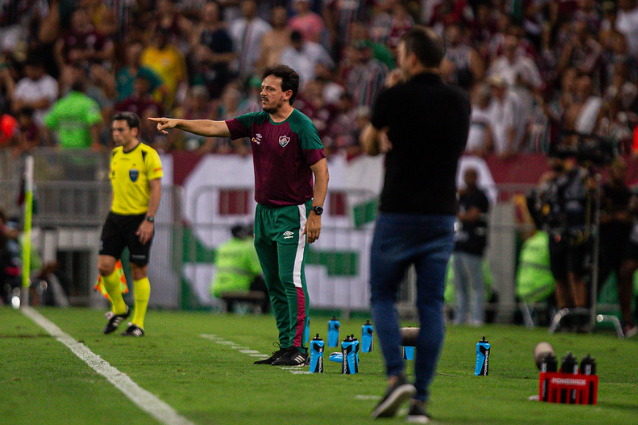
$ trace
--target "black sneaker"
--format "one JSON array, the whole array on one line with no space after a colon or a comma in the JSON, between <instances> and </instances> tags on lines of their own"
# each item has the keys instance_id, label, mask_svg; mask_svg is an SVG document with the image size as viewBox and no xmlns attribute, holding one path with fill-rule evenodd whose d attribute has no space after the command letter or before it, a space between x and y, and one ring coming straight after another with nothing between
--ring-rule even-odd
<instances>
[{"instance_id":1,"label":"black sneaker","mask_svg":"<svg viewBox=\"0 0 638 425\"><path fill-rule=\"evenodd\" d=\"M372 418L378 418L393 417L396 413L402 404L416 394L416 390L414 386L406 381L406 377L401 374L394 384L388 388L384 397L383 398L371 413Z\"/></svg>"},{"instance_id":2,"label":"black sneaker","mask_svg":"<svg viewBox=\"0 0 638 425\"><path fill-rule=\"evenodd\" d=\"M144 330L138 326L134 324L129 322L127 330L122 333L121 335L123 336L127 336L140 337L144 336Z\"/></svg>"},{"instance_id":3,"label":"black sneaker","mask_svg":"<svg viewBox=\"0 0 638 425\"><path fill-rule=\"evenodd\" d=\"M254 364L258 364L272 365L274 361L278 360L281 357L289 350L287 349L281 348L281 346L277 343L273 343L274 346L279 347L279 350L274 351L270 357L266 359L255 361Z\"/></svg>"},{"instance_id":4,"label":"black sneaker","mask_svg":"<svg viewBox=\"0 0 638 425\"><path fill-rule=\"evenodd\" d=\"M104 334L109 334L115 331L124 320L130 316L130 311L128 305L126 312L122 314L116 314L111 311L107 312L105 315L108 321L103 331Z\"/></svg>"},{"instance_id":5,"label":"black sneaker","mask_svg":"<svg viewBox=\"0 0 638 425\"><path fill-rule=\"evenodd\" d=\"M408 414L405 420L409 423L425 424L429 422L430 418L428 414L425 409L425 403L421 402L415 402L413 401L410 406Z\"/></svg>"},{"instance_id":6,"label":"black sneaker","mask_svg":"<svg viewBox=\"0 0 638 425\"><path fill-rule=\"evenodd\" d=\"M305 366L308 359L308 355L299 351L297 348L293 347L288 349L286 353L278 359L271 364L274 366Z\"/></svg>"}]
</instances>

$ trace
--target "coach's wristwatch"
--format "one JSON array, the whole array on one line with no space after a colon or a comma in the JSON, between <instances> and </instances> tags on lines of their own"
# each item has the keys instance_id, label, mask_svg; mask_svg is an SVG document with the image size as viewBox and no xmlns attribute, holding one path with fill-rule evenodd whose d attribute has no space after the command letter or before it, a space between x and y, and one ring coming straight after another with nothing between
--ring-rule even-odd
<instances>
[{"instance_id":1,"label":"coach's wristwatch","mask_svg":"<svg viewBox=\"0 0 638 425\"><path fill-rule=\"evenodd\" d=\"M147 221L154 224L155 221L155 217L153 216L146 216L145 219Z\"/></svg>"},{"instance_id":2,"label":"coach's wristwatch","mask_svg":"<svg viewBox=\"0 0 638 425\"><path fill-rule=\"evenodd\" d=\"M320 215L323 213L323 207L319 206L312 206L311 208L314 213L315 211L315 214Z\"/></svg>"}]
</instances>

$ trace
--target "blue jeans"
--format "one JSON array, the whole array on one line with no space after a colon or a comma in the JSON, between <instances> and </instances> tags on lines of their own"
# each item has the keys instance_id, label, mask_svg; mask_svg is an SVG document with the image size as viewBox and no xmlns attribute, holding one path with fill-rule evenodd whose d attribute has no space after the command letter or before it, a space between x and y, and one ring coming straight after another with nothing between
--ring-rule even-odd
<instances>
[{"instance_id":1,"label":"blue jeans","mask_svg":"<svg viewBox=\"0 0 638 425\"><path fill-rule=\"evenodd\" d=\"M471 254L455 250L453 263L454 277L454 282L456 297L456 307L454 321L457 324L463 324L468 323L467 311L469 303L470 319L471 325L482 325L485 320L485 312L484 303L485 293L482 266L482 256Z\"/></svg>"},{"instance_id":2,"label":"blue jeans","mask_svg":"<svg viewBox=\"0 0 638 425\"><path fill-rule=\"evenodd\" d=\"M377 333L386 364L386 371L389 378L403 373L404 365L401 348L401 337L399 329L399 319L395 307L399 286L405 275L406 270L411 264L415 265L417 276L417 306L420 322L420 330L417 341L415 360L415 386L417 390L416 399L426 401L428 397L428 389L434 373L443 342L445 329L444 310L444 296L446 267L454 246L453 238L455 217L450 215L388 214L380 213L377 219L370 259L372 313Z\"/></svg>"}]
</instances>

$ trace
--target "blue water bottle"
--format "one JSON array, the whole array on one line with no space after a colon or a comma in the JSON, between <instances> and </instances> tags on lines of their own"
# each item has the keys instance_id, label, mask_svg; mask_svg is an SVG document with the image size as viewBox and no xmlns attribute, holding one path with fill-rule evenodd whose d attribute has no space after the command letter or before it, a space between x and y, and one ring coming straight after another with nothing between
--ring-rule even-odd
<instances>
[{"instance_id":1,"label":"blue water bottle","mask_svg":"<svg viewBox=\"0 0 638 425\"><path fill-rule=\"evenodd\" d=\"M310 318L308 317L306 317L305 322L304 332L303 337L305 347L306 346L308 346L310 329Z\"/></svg>"},{"instance_id":2,"label":"blue water bottle","mask_svg":"<svg viewBox=\"0 0 638 425\"><path fill-rule=\"evenodd\" d=\"M482 340L477 343L476 348L476 353L475 376L487 376L488 374L490 347L491 347L488 341L483 336Z\"/></svg>"},{"instance_id":3,"label":"blue water bottle","mask_svg":"<svg viewBox=\"0 0 638 425\"><path fill-rule=\"evenodd\" d=\"M323 373L323 362L324 346L324 342L319 336L317 333L310 343L310 373Z\"/></svg>"},{"instance_id":4,"label":"blue water bottle","mask_svg":"<svg viewBox=\"0 0 638 425\"><path fill-rule=\"evenodd\" d=\"M358 373L359 367L359 358L360 344L356 337L355 338L354 334L351 336L354 342L355 362L356 366L356 370Z\"/></svg>"},{"instance_id":5,"label":"blue water bottle","mask_svg":"<svg viewBox=\"0 0 638 425\"><path fill-rule=\"evenodd\" d=\"M366 353L373 351L373 332L374 330L372 325L368 319L364 325L363 324L362 331L361 348L361 352Z\"/></svg>"},{"instance_id":6,"label":"blue water bottle","mask_svg":"<svg viewBox=\"0 0 638 425\"><path fill-rule=\"evenodd\" d=\"M403 346L403 359L406 360L414 360L415 348L414 346Z\"/></svg>"},{"instance_id":7,"label":"blue water bottle","mask_svg":"<svg viewBox=\"0 0 638 425\"><path fill-rule=\"evenodd\" d=\"M342 352L342 374L356 374L358 371L358 366L356 360L356 352L358 343L352 336L348 335L341 344Z\"/></svg>"},{"instance_id":8,"label":"blue water bottle","mask_svg":"<svg viewBox=\"0 0 638 425\"><path fill-rule=\"evenodd\" d=\"M338 321L334 315L333 317L328 323L328 347L337 347L339 344L339 338L340 324L339 319Z\"/></svg>"}]
</instances>

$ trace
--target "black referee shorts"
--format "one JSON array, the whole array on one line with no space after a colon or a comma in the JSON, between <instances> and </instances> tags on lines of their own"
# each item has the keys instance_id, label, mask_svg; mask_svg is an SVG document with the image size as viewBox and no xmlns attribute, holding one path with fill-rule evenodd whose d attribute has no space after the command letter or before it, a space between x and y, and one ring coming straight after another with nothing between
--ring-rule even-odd
<instances>
[{"instance_id":1,"label":"black referee shorts","mask_svg":"<svg viewBox=\"0 0 638 425\"><path fill-rule=\"evenodd\" d=\"M130 257L129 261L139 266L145 266L149 262L152 239L143 245L140 241L136 233L140 225L144 220L146 214L136 215L122 215L111 212L108 215L102 231L99 254L111 256L119 259L125 247L129 247Z\"/></svg>"}]
</instances>

